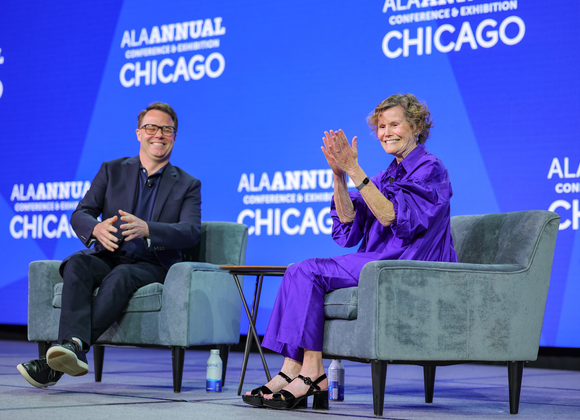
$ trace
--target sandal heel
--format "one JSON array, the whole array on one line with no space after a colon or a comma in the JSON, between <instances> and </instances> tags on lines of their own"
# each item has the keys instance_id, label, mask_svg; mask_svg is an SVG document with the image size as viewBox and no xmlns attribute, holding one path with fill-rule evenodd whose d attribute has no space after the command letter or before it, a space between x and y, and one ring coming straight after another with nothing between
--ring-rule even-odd
<instances>
[{"instance_id":1,"label":"sandal heel","mask_svg":"<svg viewBox=\"0 0 580 420\"><path fill-rule=\"evenodd\" d=\"M328 390L324 390L324 391L315 392L313 395L313 409L318 410L328 410L329 408L329 395Z\"/></svg>"}]
</instances>

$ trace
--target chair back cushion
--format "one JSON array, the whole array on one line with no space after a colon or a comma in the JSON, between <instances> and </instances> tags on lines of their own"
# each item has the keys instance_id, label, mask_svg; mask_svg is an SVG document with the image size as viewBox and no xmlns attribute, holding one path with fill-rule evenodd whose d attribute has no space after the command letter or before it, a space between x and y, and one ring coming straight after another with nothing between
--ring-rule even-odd
<instances>
[{"instance_id":1,"label":"chair back cushion","mask_svg":"<svg viewBox=\"0 0 580 420\"><path fill-rule=\"evenodd\" d=\"M463 263L486 264L517 264L528 268L530 264L542 232L548 222L556 216L553 212L545 211L522 211L518 212L478 215L458 216L451 217L451 230L455 249L457 253L459 262Z\"/></svg>"}]
</instances>

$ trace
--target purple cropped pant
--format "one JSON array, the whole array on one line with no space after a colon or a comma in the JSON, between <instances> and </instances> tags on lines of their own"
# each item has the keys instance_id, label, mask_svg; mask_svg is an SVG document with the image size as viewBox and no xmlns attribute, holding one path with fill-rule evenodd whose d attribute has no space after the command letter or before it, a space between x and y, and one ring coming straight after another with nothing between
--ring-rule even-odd
<instances>
[{"instance_id":1,"label":"purple cropped pant","mask_svg":"<svg viewBox=\"0 0 580 420\"><path fill-rule=\"evenodd\" d=\"M305 349L317 351L322 351L324 327L324 300L325 294L340 288L354 287L358 285L358 279L354 277L331 258L315 258L291 265L287 270L282 281L262 344L265 347L297 361L302 362Z\"/></svg>"}]
</instances>

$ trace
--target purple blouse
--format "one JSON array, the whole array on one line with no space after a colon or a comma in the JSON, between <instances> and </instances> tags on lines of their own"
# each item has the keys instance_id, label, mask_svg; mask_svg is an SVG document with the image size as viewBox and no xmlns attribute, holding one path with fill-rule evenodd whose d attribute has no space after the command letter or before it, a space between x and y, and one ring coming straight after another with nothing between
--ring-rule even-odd
<instances>
[{"instance_id":1,"label":"purple blouse","mask_svg":"<svg viewBox=\"0 0 580 420\"><path fill-rule=\"evenodd\" d=\"M378 260L413 260L457 262L457 256L453 246L450 228L450 201L452 190L447 170L439 159L427 151L424 145L419 144L398 165L395 158L386 170L371 178L376 187L393 203L396 217L392 225L385 227L375 217L358 191L349 193L355 208L356 213L354 221L348 224L340 222L333 199L331 203L331 215L333 219L332 237L341 247L352 247L360 243L360 247L356 253L331 258L357 279L363 266L368 262Z\"/></svg>"}]
</instances>

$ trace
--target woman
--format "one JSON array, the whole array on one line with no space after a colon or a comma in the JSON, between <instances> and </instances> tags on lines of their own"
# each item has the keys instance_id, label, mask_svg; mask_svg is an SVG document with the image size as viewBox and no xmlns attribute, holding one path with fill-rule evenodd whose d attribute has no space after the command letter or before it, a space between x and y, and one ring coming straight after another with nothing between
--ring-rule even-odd
<instances>
[{"instance_id":1,"label":"woman","mask_svg":"<svg viewBox=\"0 0 580 420\"><path fill-rule=\"evenodd\" d=\"M281 372L266 385L247 393L243 398L248 404L278 408L292 408L303 405L310 394L315 396L315 407L326 399L328 383L322 361L322 345L324 326L324 295L336 289L357 286L362 267L370 261L396 259L456 262L457 258L450 233L450 201L452 190L447 171L440 160L428 152L424 145L429 136L432 123L430 111L411 94L391 96L379 104L367 120L380 141L385 152L395 157L387 169L370 179L357 162L357 137L352 138L352 147L342 130L325 132L323 152L334 174L334 196L330 206L333 223L332 237L342 247L351 247L361 243L357 253L332 258L310 259L290 266L285 273L262 345L286 356ZM357 192L347 191L347 174L357 186Z\"/></svg>"}]
</instances>

